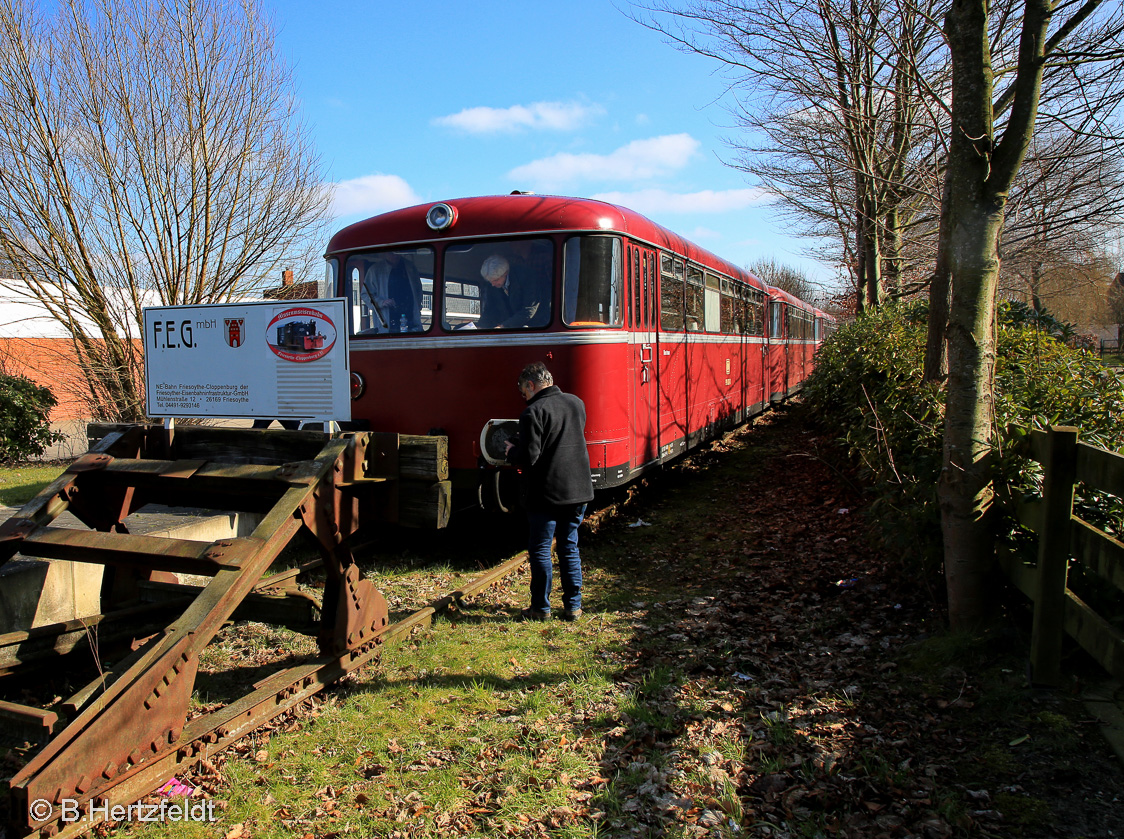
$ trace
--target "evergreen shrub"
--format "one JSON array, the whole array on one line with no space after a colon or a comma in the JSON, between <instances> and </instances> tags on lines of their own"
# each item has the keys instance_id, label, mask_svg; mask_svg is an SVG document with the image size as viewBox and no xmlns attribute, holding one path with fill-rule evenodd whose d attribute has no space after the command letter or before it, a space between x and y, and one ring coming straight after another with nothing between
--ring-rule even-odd
<instances>
[{"instance_id":1,"label":"evergreen shrub","mask_svg":"<svg viewBox=\"0 0 1124 839\"><path fill-rule=\"evenodd\" d=\"M38 385L26 377L0 374L0 463L8 464L42 455L46 448L61 439L62 435L50 429L50 411L58 403L49 388Z\"/></svg>"},{"instance_id":2,"label":"evergreen shrub","mask_svg":"<svg viewBox=\"0 0 1124 839\"><path fill-rule=\"evenodd\" d=\"M945 393L943 385L922 382L928 304L886 305L838 329L819 350L816 369L804 388L804 399L814 417L834 434L875 495L871 510L889 546L909 555L939 562L941 549L937 487L941 467ZM993 453L998 501L1008 509L996 516L997 535L1019 540L1007 502L1040 493L1041 470L1017 443L1030 429L1056 425L1078 426L1081 440L1112 450L1124 449L1124 380L1092 354L1065 344L1074 328L1020 304L1002 304L998 316ZM1123 532L1119 501L1079 488L1075 504L1082 515L1113 533Z\"/></svg>"}]
</instances>

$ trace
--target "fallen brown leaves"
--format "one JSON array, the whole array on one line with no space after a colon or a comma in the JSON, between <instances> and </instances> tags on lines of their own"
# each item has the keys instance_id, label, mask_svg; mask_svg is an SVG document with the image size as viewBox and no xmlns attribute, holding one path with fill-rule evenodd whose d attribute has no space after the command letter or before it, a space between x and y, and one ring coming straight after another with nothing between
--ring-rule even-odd
<instances>
[{"instance_id":1,"label":"fallen brown leaves","mask_svg":"<svg viewBox=\"0 0 1124 839\"><path fill-rule=\"evenodd\" d=\"M1093 725L1070 721L1067 697L1026 690L1019 665L985 647L923 667L917 651L943 633L942 613L926 586L903 571L904 563L871 547L860 493L815 455L827 444L796 418L776 415L685 463L597 520L583 547L588 575L586 621L563 629L587 642L614 681L579 695L543 677L539 656L552 654L551 628L508 624L510 613L526 600L526 577L506 581L468 609L494 617L495 638L531 632L542 636L542 651L530 645L497 658L485 701L463 703L464 735L439 745L424 732L399 732L345 753L317 719L320 705L310 703L197 766L191 781L209 796L231 795L222 777L229 759L243 762L265 790L270 778L316 791L302 806L264 796L270 819L230 813L218 835L233 839L280 835L322 839L369 830L397 839L422 836L653 836L845 837L849 839L943 839L947 837L1124 836L1121 769L1106 758ZM336 767L326 785L297 777L283 734L311 742L310 754ZM394 609L417 604L455 584L455 574L440 572L419 583L410 578L388 595ZM434 702L455 711L470 689L459 673L457 689ZM410 657L399 676L409 687L428 676ZM406 687L386 713L400 716L419 691ZM402 643L410 655L426 651L419 635ZM532 694L548 707L540 714L525 710ZM347 694L347 687L316 701L326 705ZM427 665L434 676L447 665Z\"/></svg>"},{"instance_id":2,"label":"fallen brown leaves","mask_svg":"<svg viewBox=\"0 0 1124 839\"><path fill-rule=\"evenodd\" d=\"M756 836L920 837L983 836L1118 836L1124 820L1118 788L1122 776L1093 731L1088 741L1066 743L1063 759L1095 753L1069 806L1083 800L1088 811L1075 824L1064 803L1051 814L1049 802L1064 794L1053 786L1048 766L1059 754L1054 743L1033 757L1013 751L1026 742L974 709L982 700L980 679L967 660L930 672L899 672L918 643L943 631L942 613L919 580L903 573L903 563L871 548L859 493L810 452L823 444L799 418L769 418L720 454L697 458L650 501L643 496L624 510L619 523L603 522L597 536L620 547L642 587L646 574L670 575L689 596L636 604L637 651L625 677L634 686L661 669L680 676L643 701L661 724L626 719L626 730L608 742L601 774L627 790L622 812L605 816L610 831L643 828L663 833L676 825L687 837L739 831ZM1012 677L1010 723L1033 721L1058 711L1060 698L1029 692ZM654 525L652 529L624 530L634 518ZM1035 774L1034 763L1047 766L1046 775Z\"/></svg>"}]
</instances>

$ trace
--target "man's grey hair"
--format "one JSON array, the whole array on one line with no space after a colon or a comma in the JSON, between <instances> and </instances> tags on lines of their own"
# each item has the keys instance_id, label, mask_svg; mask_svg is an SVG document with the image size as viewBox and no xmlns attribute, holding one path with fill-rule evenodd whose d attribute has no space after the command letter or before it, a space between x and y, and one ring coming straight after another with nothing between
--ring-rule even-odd
<instances>
[{"instance_id":1,"label":"man's grey hair","mask_svg":"<svg viewBox=\"0 0 1124 839\"><path fill-rule=\"evenodd\" d=\"M508 260L499 254L493 254L484 260L480 270L481 275L488 281L492 281L507 274L510 268Z\"/></svg>"},{"instance_id":2,"label":"man's grey hair","mask_svg":"<svg viewBox=\"0 0 1124 839\"><path fill-rule=\"evenodd\" d=\"M553 385L553 378L550 372L542 362L534 362L526 366L522 371L519 377L519 382L529 382L536 385L549 386Z\"/></svg>"}]
</instances>

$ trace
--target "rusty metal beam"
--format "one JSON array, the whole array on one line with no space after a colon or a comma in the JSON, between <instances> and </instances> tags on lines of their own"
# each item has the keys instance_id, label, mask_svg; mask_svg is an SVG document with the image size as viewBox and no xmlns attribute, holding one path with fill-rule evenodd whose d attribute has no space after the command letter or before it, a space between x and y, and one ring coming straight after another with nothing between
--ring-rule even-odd
<instances>
[{"instance_id":1,"label":"rusty metal beam","mask_svg":"<svg viewBox=\"0 0 1124 839\"><path fill-rule=\"evenodd\" d=\"M0 560L17 550L24 555L111 565L122 579L112 581L115 590L190 598L181 614L59 706L69 718L64 721L22 706L9 709L23 721L50 720L54 737L7 781L10 826L38 837L81 834L92 824L61 825L55 817L31 812L31 801L134 801L203 752L219 749L378 656L383 642L431 619L439 609L514 570L520 558L418 612L408 622L389 627L385 599L359 571L349 548L360 525L360 500L374 497L365 488L381 481L380 500L393 500L397 481L397 435L323 435L295 432L218 434L185 429L170 441L157 426L113 430L99 445L0 530ZM227 621L244 615L308 629L318 607L320 656L301 666L284 669L258 684L251 693L226 708L190 721L186 720L200 654ZM171 498L202 500L235 499L267 512L250 536L209 543L130 535L124 529L124 518L144 503ZM326 578L323 604L293 589L294 571L266 576L275 559L299 530L307 529L319 542ZM104 616L75 626L61 625L33 637L40 645L76 644ZM138 578L172 571L200 574L210 578L204 587L145 585ZM67 508L96 531L51 527L51 521ZM392 519L397 512L370 506L380 521ZM31 632L8 647L21 649L33 639ZM266 462L247 462L246 447ZM262 594L262 588L280 589L283 594Z\"/></svg>"},{"instance_id":2,"label":"rusty metal beam","mask_svg":"<svg viewBox=\"0 0 1124 839\"><path fill-rule=\"evenodd\" d=\"M278 716L291 710L326 687L377 659L385 643L403 637L416 627L429 624L434 616L452 604L482 591L515 571L526 559L525 552L456 590L448 593L402 620L385 627L362 646L337 657L322 656L307 663L282 670L258 682L252 692L227 706L187 722L178 741L169 749L140 764L126 768L113 778L86 793L71 796L79 801L81 811L86 813L90 799L113 806L133 803L161 785L171 776L187 771L199 760L221 752L246 735ZM67 825L54 822L36 824L24 839L44 839L48 835L58 839L73 839L94 828L98 822L85 822Z\"/></svg>"},{"instance_id":3,"label":"rusty metal beam","mask_svg":"<svg viewBox=\"0 0 1124 839\"><path fill-rule=\"evenodd\" d=\"M43 733L51 733L58 721L58 716L55 712L11 702L0 700L0 719L6 720L37 729Z\"/></svg>"},{"instance_id":4,"label":"rusty metal beam","mask_svg":"<svg viewBox=\"0 0 1124 839\"><path fill-rule=\"evenodd\" d=\"M0 676L36 665L57 661L59 657L96 644L103 653L110 651L114 646L137 637L144 637L166 627L168 610L181 609L189 602L185 599L168 604L145 604L78 619L0 635Z\"/></svg>"},{"instance_id":5,"label":"rusty metal beam","mask_svg":"<svg viewBox=\"0 0 1124 839\"><path fill-rule=\"evenodd\" d=\"M223 540L215 543L116 533L108 533L67 528L41 527L33 531L22 540L19 550L23 556L100 564L122 564L167 571L197 574L210 576L225 568L237 567L238 559L229 548L229 543L238 540Z\"/></svg>"}]
</instances>

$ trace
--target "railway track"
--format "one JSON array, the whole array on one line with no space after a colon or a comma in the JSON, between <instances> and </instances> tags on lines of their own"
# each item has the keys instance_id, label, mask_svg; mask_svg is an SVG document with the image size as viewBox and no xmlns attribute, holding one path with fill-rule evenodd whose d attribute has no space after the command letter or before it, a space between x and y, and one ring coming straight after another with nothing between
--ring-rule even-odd
<instances>
[{"instance_id":1,"label":"railway track","mask_svg":"<svg viewBox=\"0 0 1124 839\"><path fill-rule=\"evenodd\" d=\"M82 619L0 636L0 674L15 678L35 667L63 668L66 654L87 650L92 632L109 663L81 688L45 707L0 701L0 716L44 743L0 786L0 833L5 839L79 836L205 758L223 750L343 677L377 660L383 645L428 622L443 609L498 582L519 567L526 555L517 556L399 621L390 624L385 598L358 570L350 547L364 535L359 522L394 519L405 492L388 463L409 463L409 471L441 479L441 446L424 443L422 449L436 454L430 467L419 467L416 451L403 455L400 442L365 434L324 435L304 432L219 432L213 429L170 435L160 428L138 426L114 431L0 528L0 563L17 555L105 565L101 613ZM224 625L242 618L283 626L316 638L319 653L297 664L278 667L235 701L192 718L190 708L200 655ZM208 543L128 534L124 521L131 512L153 501L254 512L263 516L251 536ZM271 574L270 568L289 541L302 530L314 536L322 557L316 562ZM314 564L324 566L324 597L319 601L297 587L296 578ZM64 510L73 513L91 529L58 528L51 524ZM113 644L124 650L120 659L110 655Z\"/></svg>"}]
</instances>

